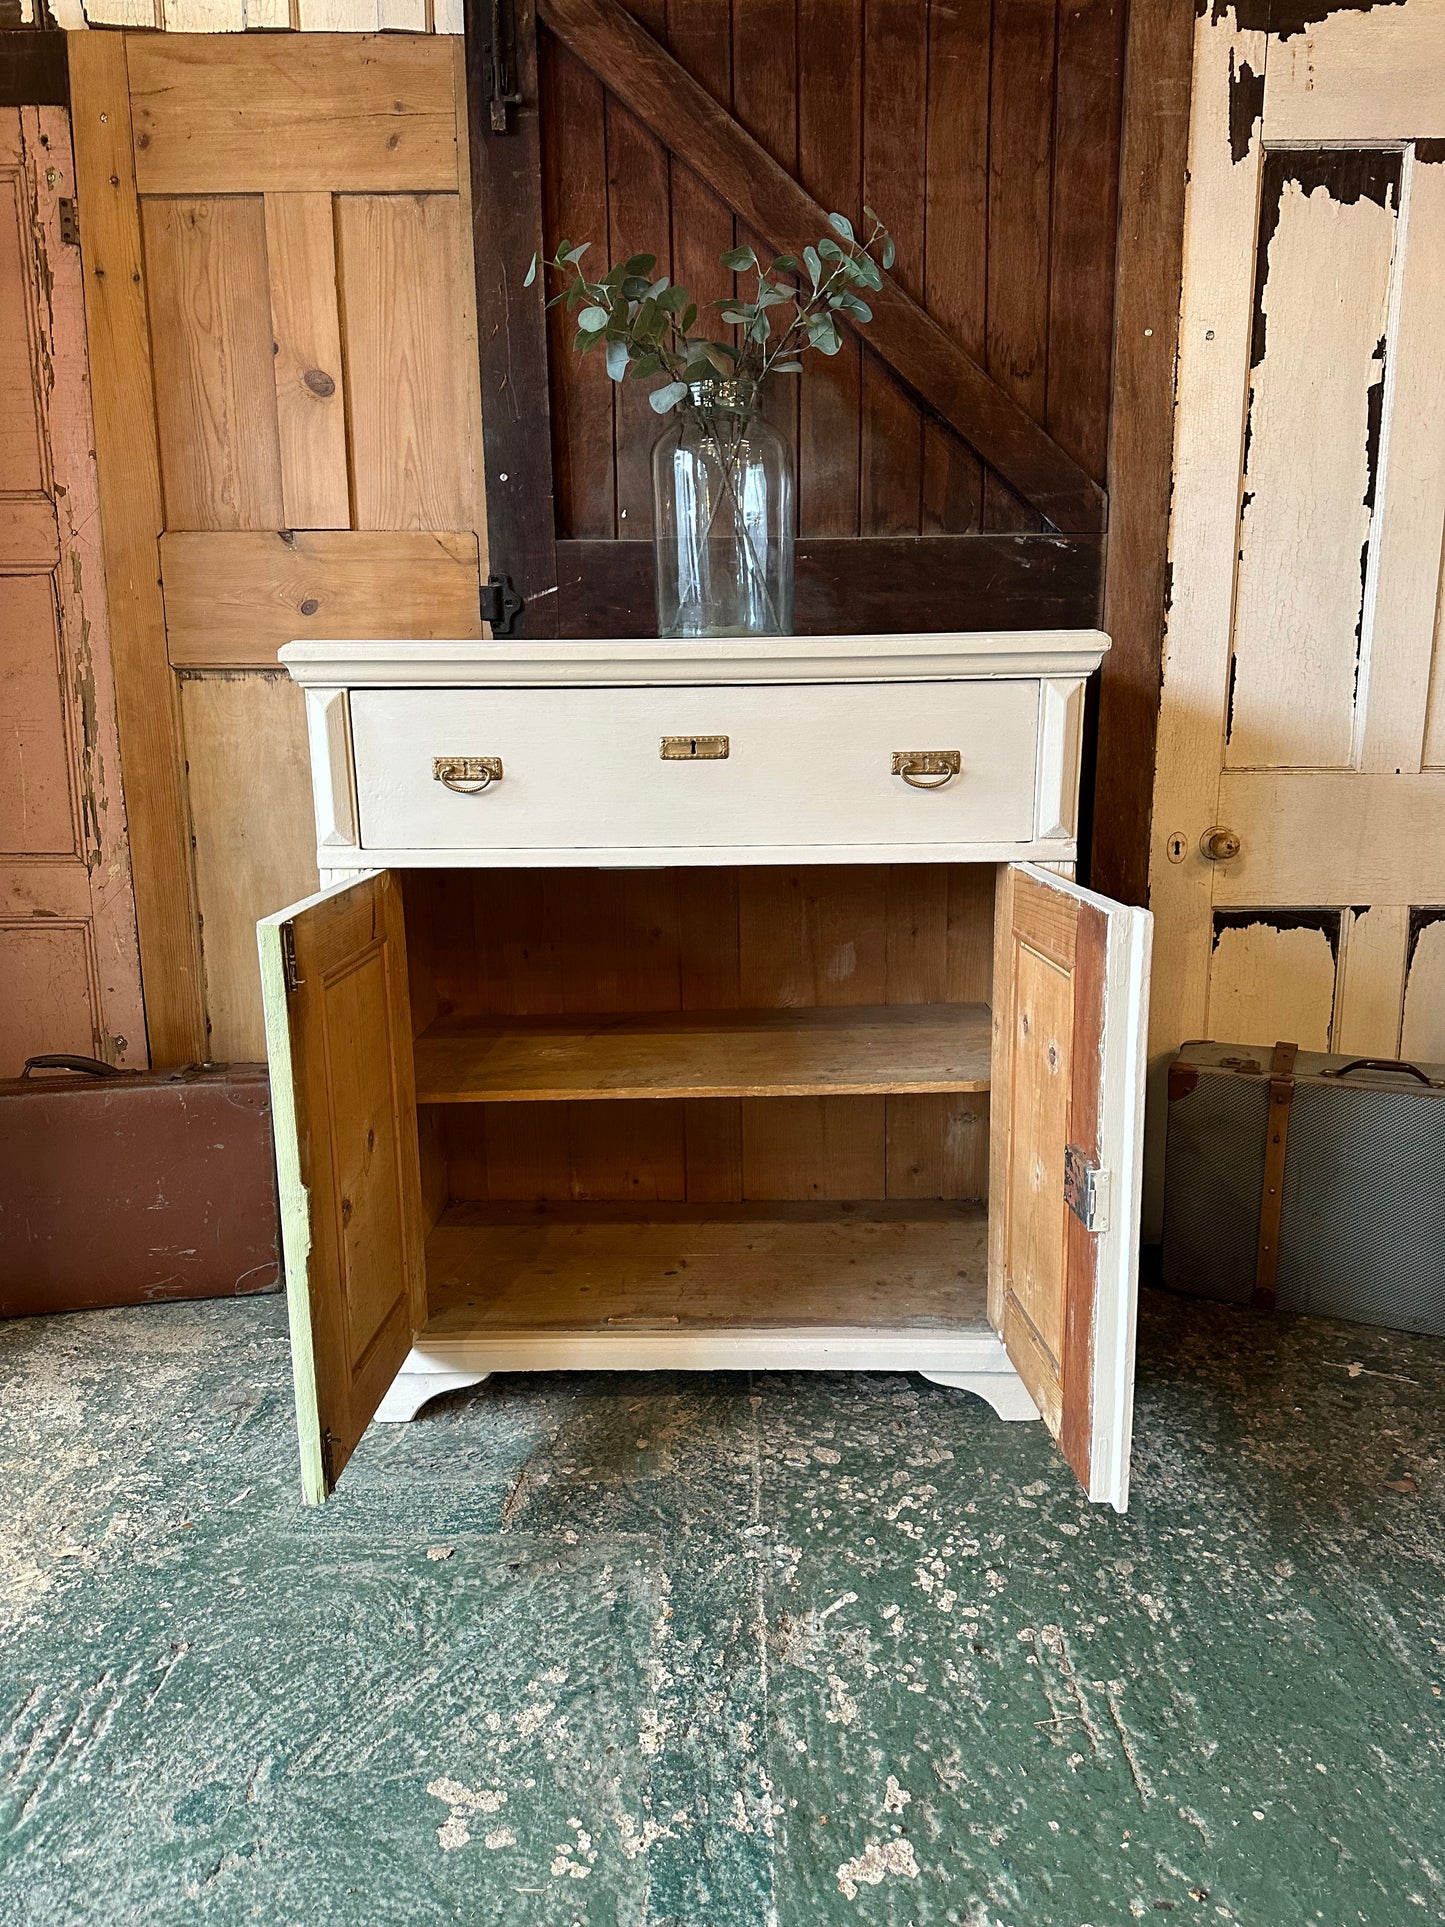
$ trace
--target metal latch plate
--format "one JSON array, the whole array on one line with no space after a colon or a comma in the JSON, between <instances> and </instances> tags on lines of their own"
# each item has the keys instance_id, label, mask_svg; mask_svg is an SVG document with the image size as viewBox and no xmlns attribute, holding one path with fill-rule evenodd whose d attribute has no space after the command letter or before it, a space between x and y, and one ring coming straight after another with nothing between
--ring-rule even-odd
<instances>
[{"instance_id":1,"label":"metal latch plate","mask_svg":"<svg viewBox=\"0 0 1445 1927\"><path fill-rule=\"evenodd\" d=\"M725 735L705 735L701 736L664 736L661 740L660 754L663 760L726 760L730 753L730 738Z\"/></svg>"},{"instance_id":2,"label":"metal latch plate","mask_svg":"<svg viewBox=\"0 0 1445 1927\"><path fill-rule=\"evenodd\" d=\"M1064 1196L1066 1204L1087 1230L1094 1233L1102 1233L1108 1226L1110 1174L1091 1162L1081 1147L1070 1144L1065 1148Z\"/></svg>"},{"instance_id":3,"label":"metal latch plate","mask_svg":"<svg viewBox=\"0 0 1445 1927\"><path fill-rule=\"evenodd\" d=\"M956 775L961 772L961 752L957 750L912 750L892 752L892 774L908 776L933 776Z\"/></svg>"}]
</instances>

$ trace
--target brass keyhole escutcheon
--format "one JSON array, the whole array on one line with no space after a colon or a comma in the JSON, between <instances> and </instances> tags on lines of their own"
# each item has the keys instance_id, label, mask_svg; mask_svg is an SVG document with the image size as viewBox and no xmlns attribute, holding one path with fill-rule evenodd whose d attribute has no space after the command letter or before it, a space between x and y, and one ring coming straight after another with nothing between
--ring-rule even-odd
<instances>
[{"instance_id":1,"label":"brass keyhole escutcheon","mask_svg":"<svg viewBox=\"0 0 1445 1927\"><path fill-rule=\"evenodd\" d=\"M1221 826L1214 826L1204 832L1200 840L1200 852L1210 862L1230 861L1240 855L1242 847L1241 838L1231 829Z\"/></svg>"}]
</instances>

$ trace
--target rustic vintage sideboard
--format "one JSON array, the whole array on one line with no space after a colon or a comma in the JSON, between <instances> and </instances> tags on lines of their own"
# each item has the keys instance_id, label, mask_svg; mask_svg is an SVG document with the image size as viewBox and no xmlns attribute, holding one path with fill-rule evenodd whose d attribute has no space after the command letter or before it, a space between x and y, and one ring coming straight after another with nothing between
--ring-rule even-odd
<instances>
[{"instance_id":1,"label":"rustic vintage sideboard","mask_svg":"<svg viewBox=\"0 0 1445 1927\"><path fill-rule=\"evenodd\" d=\"M1091 1497L1124 1507L1128 1491L1150 917L1073 885L1084 689L1108 638L1074 631L720 641L293 643L281 659L306 692L322 891L259 926L305 1497L324 1499L371 1419L408 1419L433 1394L502 1371L611 1368L908 1370L982 1395L1003 1418L1044 1418Z\"/></svg>"}]
</instances>

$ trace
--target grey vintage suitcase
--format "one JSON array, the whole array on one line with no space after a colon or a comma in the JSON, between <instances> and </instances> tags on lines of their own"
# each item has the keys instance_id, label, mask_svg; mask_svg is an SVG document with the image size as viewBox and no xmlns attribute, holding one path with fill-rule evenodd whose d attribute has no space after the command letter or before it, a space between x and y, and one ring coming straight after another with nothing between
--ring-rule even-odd
<instances>
[{"instance_id":1,"label":"grey vintage suitcase","mask_svg":"<svg viewBox=\"0 0 1445 1927\"><path fill-rule=\"evenodd\" d=\"M1445 1335L1445 1067L1299 1052L1290 1043L1264 1048L1194 1042L1183 1047L1169 1069L1163 1279L1169 1289L1226 1301L1336 1317L1409 1331Z\"/></svg>"}]
</instances>

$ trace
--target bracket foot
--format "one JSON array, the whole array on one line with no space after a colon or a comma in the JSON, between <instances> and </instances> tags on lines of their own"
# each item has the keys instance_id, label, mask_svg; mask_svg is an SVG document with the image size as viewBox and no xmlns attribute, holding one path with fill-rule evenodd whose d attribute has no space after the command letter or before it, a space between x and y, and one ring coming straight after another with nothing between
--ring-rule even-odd
<instances>
[{"instance_id":1,"label":"bracket foot","mask_svg":"<svg viewBox=\"0 0 1445 1927\"><path fill-rule=\"evenodd\" d=\"M375 1422L394 1424L406 1423L413 1420L427 1402L443 1393L468 1387L484 1381L490 1374L486 1372L434 1371L421 1372L403 1368L394 1380L374 1415Z\"/></svg>"},{"instance_id":2,"label":"bracket foot","mask_svg":"<svg viewBox=\"0 0 1445 1927\"><path fill-rule=\"evenodd\" d=\"M931 1382L949 1388L963 1390L977 1395L990 1405L1000 1419L1010 1422L1036 1420L1041 1416L1028 1390L1015 1372L941 1373L926 1371L920 1375Z\"/></svg>"}]
</instances>

